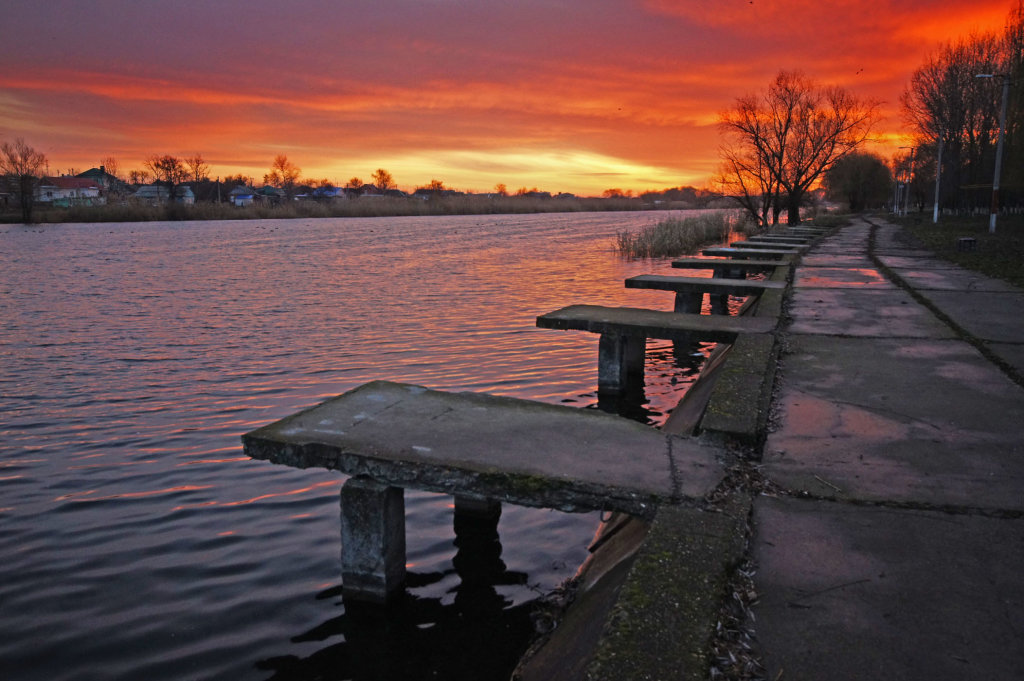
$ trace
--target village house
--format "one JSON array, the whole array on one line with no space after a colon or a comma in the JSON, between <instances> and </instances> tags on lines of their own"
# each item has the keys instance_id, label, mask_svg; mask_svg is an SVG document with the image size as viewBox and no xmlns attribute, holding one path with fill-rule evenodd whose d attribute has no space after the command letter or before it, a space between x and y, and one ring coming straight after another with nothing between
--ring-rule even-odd
<instances>
[{"instance_id":1,"label":"village house","mask_svg":"<svg viewBox=\"0 0 1024 681\"><path fill-rule=\"evenodd\" d=\"M36 190L36 201L62 207L66 207L78 205L104 205L107 198L101 194L101 187L93 180L86 178L63 176L59 177L46 177L41 180Z\"/></svg>"},{"instance_id":2,"label":"village house","mask_svg":"<svg viewBox=\"0 0 1024 681\"><path fill-rule=\"evenodd\" d=\"M166 186L153 184L155 185L144 185L138 188L133 196L134 199L151 205L167 204L169 192ZM195 202L195 196L191 188L187 185L179 185L175 187L175 203L186 205L193 205Z\"/></svg>"},{"instance_id":3,"label":"village house","mask_svg":"<svg viewBox=\"0 0 1024 681\"><path fill-rule=\"evenodd\" d=\"M240 207L251 206L255 201L255 195L256 193L254 188L242 185L238 185L231 190L228 195L228 200L233 206Z\"/></svg>"}]
</instances>

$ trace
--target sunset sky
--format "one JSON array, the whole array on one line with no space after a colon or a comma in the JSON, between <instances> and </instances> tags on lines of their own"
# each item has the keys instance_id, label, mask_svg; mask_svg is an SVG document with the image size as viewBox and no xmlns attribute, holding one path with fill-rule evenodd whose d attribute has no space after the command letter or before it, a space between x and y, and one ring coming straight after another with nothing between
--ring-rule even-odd
<instances>
[{"instance_id":1,"label":"sunset sky","mask_svg":"<svg viewBox=\"0 0 1024 681\"><path fill-rule=\"evenodd\" d=\"M0 17L0 140L21 137L48 156L51 174L99 166L101 157L114 156L124 174L153 154L204 155L216 177L240 172L262 179L276 154L286 154L307 176L343 183L355 175L367 181L379 166L390 171L401 188L410 190L435 179L462 190L489 191L498 183L594 196L611 187L640 191L686 185L705 186L718 164L717 115L739 96L763 88L780 69L801 69L814 78L884 101L881 133L892 151L903 131L897 102L912 73L941 44L977 30L1001 29L1016 3L1009 0L605 0L391 0L332 2L325 0L112 0L76 1L5 0Z\"/></svg>"}]
</instances>

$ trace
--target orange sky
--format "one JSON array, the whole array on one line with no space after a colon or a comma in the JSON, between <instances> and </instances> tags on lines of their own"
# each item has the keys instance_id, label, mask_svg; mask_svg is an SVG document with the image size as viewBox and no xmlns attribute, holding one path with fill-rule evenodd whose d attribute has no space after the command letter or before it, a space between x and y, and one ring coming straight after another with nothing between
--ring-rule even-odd
<instances>
[{"instance_id":1,"label":"orange sky","mask_svg":"<svg viewBox=\"0 0 1024 681\"><path fill-rule=\"evenodd\" d=\"M310 177L343 182L386 167L404 190L438 179L459 190L490 191L497 183L595 195L610 187L638 190L705 184L718 164L716 116L738 96L761 89L781 69L801 69L815 78L884 101L881 134L897 146L902 127L897 101L913 70L943 42L980 30L1000 29L1016 4L1008 0L834 0L689 0L585 1L400 0L378 1L281 0L140 2L136 0L52 1L13 0L5 5L0 31L0 140L21 137L48 156L51 172L89 169L108 156L117 158L122 172L140 167L148 154L203 155L217 176L240 172L261 178L277 154L284 153Z\"/></svg>"}]
</instances>

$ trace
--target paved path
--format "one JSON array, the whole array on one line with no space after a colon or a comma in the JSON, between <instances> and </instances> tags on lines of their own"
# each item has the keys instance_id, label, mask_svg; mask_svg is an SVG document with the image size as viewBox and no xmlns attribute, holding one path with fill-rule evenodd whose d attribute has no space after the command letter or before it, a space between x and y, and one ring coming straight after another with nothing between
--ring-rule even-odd
<instances>
[{"instance_id":1,"label":"paved path","mask_svg":"<svg viewBox=\"0 0 1024 681\"><path fill-rule=\"evenodd\" d=\"M905 242L898 228L873 218L876 228L862 220L817 244L797 268L778 377L773 426L764 447L763 474L784 492L754 499L752 553L757 566L756 629L769 679L874 679L1024 679L1024 361L1024 291L943 262Z\"/></svg>"}]
</instances>

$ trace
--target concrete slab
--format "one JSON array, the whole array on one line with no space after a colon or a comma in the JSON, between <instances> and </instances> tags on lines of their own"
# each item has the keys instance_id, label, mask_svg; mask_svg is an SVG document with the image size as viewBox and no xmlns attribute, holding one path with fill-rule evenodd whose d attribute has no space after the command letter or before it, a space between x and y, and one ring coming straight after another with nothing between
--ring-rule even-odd
<instances>
[{"instance_id":1,"label":"concrete slab","mask_svg":"<svg viewBox=\"0 0 1024 681\"><path fill-rule=\"evenodd\" d=\"M723 293L740 296L760 294L766 290L784 290L786 286L785 282L780 282L722 278L688 277L657 275L638 275L625 280L625 287L630 288L641 288L682 292L689 291L698 291L712 293Z\"/></svg>"},{"instance_id":2,"label":"concrete slab","mask_svg":"<svg viewBox=\"0 0 1024 681\"><path fill-rule=\"evenodd\" d=\"M894 284L887 279L874 267L817 267L801 266L796 272L794 279L794 287L801 288L822 288L851 287L864 289L869 288L895 288Z\"/></svg>"},{"instance_id":3,"label":"concrete slab","mask_svg":"<svg viewBox=\"0 0 1024 681\"><path fill-rule=\"evenodd\" d=\"M957 324L976 337L988 341L1018 343L1023 341L1021 326L1021 321L1024 317L1024 292L1018 289L1014 292L978 292L926 290L919 293L939 310L951 318Z\"/></svg>"},{"instance_id":4,"label":"concrete slab","mask_svg":"<svg viewBox=\"0 0 1024 681\"><path fill-rule=\"evenodd\" d=\"M1024 510L1024 422L1024 391L964 341L950 340L863 339L791 335L789 351L780 361L783 379L776 399L777 427L768 435L764 451L765 474L786 488L832 498Z\"/></svg>"},{"instance_id":5,"label":"concrete slab","mask_svg":"<svg viewBox=\"0 0 1024 681\"><path fill-rule=\"evenodd\" d=\"M757 241L736 241L730 243L730 248L762 250L775 250L786 251L795 254L801 253L807 251L809 247L807 245L755 242Z\"/></svg>"},{"instance_id":6,"label":"concrete slab","mask_svg":"<svg viewBox=\"0 0 1024 681\"><path fill-rule=\"evenodd\" d=\"M1019 374L1024 375L1024 342L1019 343L991 343L987 344L989 349L993 352L1003 361L1015 369Z\"/></svg>"},{"instance_id":7,"label":"concrete slab","mask_svg":"<svg viewBox=\"0 0 1024 681\"><path fill-rule=\"evenodd\" d=\"M788 261L772 260L749 259L704 258L690 258L671 261L671 267L679 269L712 269L724 268L754 270L769 270L781 267L789 268L792 264Z\"/></svg>"},{"instance_id":8,"label":"concrete slab","mask_svg":"<svg viewBox=\"0 0 1024 681\"><path fill-rule=\"evenodd\" d=\"M320 467L353 475L365 475L392 486L480 497L524 505L567 510L604 509L650 516L658 503L678 503L702 497L720 481L723 471L715 459L720 450L695 440L666 435L642 424L601 412L474 393L447 393L410 385L376 381L242 436L246 456L301 468Z\"/></svg>"},{"instance_id":9,"label":"concrete slab","mask_svg":"<svg viewBox=\"0 0 1024 681\"><path fill-rule=\"evenodd\" d=\"M810 253L803 256L801 260L801 265L808 267L837 267L870 268L874 267L873 263L866 255L854 253L832 253L815 250Z\"/></svg>"},{"instance_id":10,"label":"concrete slab","mask_svg":"<svg viewBox=\"0 0 1024 681\"><path fill-rule=\"evenodd\" d=\"M1018 288L1004 281L959 268L938 268L896 267L891 270L910 287L919 290L935 290L1001 292L1021 292Z\"/></svg>"},{"instance_id":11,"label":"concrete slab","mask_svg":"<svg viewBox=\"0 0 1024 681\"><path fill-rule=\"evenodd\" d=\"M543 328L570 330L581 330L597 333L632 335L669 340L688 337L694 340L713 342L729 342L741 333L767 333L773 330L777 323L777 319L764 317L688 314L628 307L609 307L590 305L573 305L537 317L537 326Z\"/></svg>"},{"instance_id":12,"label":"concrete slab","mask_svg":"<svg viewBox=\"0 0 1024 681\"><path fill-rule=\"evenodd\" d=\"M773 249L745 248L714 247L703 249L700 254L707 256L724 257L738 259L773 259L777 260L790 259L796 254L793 250Z\"/></svg>"},{"instance_id":13,"label":"concrete slab","mask_svg":"<svg viewBox=\"0 0 1024 681\"><path fill-rule=\"evenodd\" d=\"M898 289L882 288L875 290L847 288L793 289L789 311L792 321L789 331L799 334L825 334L845 336L927 338L951 338L956 335L927 309L916 303L908 293Z\"/></svg>"},{"instance_id":14,"label":"concrete slab","mask_svg":"<svg viewBox=\"0 0 1024 681\"><path fill-rule=\"evenodd\" d=\"M922 255L896 255L878 254L878 259L882 264L892 269L902 269L911 268L919 270L922 269L937 269L941 270L954 269L960 268L954 263L936 258L930 253L922 252Z\"/></svg>"},{"instance_id":15,"label":"concrete slab","mask_svg":"<svg viewBox=\"0 0 1024 681\"><path fill-rule=\"evenodd\" d=\"M812 501L761 497L755 500L753 554L759 567L754 581L761 600L754 607L767 678L795 681L886 679L945 681L1019 679L1024 650L1024 602L1020 566L1024 560L1024 520L858 506Z\"/></svg>"}]
</instances>

